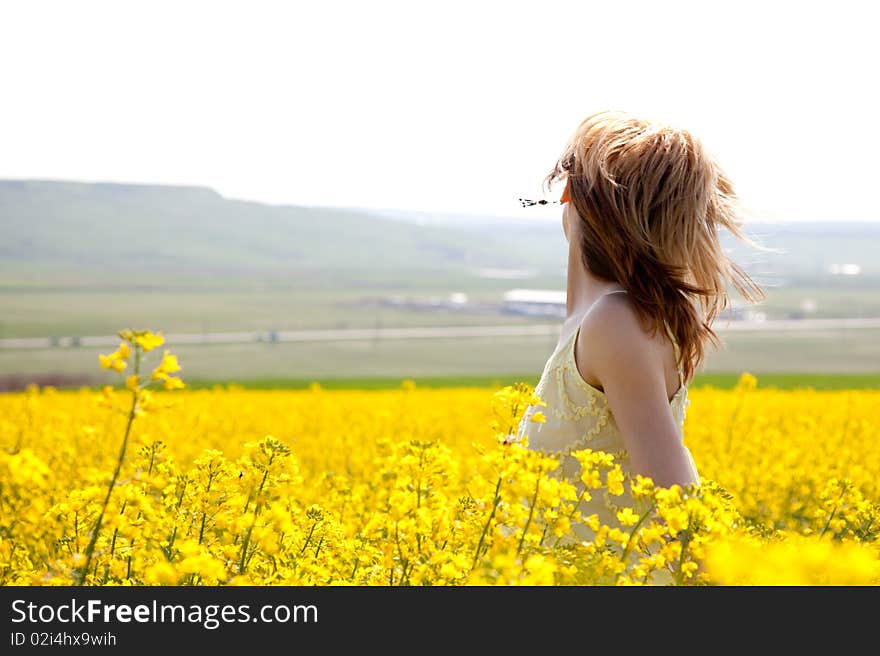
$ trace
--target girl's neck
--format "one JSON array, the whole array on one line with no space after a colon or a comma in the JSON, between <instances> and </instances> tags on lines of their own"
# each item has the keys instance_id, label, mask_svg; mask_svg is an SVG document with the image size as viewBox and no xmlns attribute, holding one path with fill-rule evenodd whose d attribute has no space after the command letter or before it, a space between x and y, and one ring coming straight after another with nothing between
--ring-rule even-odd
<instances>
[{"instance_id":1,"label":"girl's neck","mask_svg":"<svg viewBox=\"0 0 880 656\"><path fill-rule=\"evenodd\" d=\"M569 251L567 273L566 300L566 319L580 318L599 297L609 292L623 287L617 283L597 278L586 268L580 255L580 251L575 240L569 242Z\"/></svg>"}]
</instances>

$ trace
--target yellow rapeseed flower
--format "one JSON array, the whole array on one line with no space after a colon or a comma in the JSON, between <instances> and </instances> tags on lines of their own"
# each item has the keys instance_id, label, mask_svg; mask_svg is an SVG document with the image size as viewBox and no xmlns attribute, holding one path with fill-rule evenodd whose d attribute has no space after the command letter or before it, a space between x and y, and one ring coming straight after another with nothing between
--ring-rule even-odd
<instances>
[{"instance_id":1,"label":"yellow rapeseed flower","mask_svg":"<svg viewBox=\"0 0 880 656\"><path fill-rule=\"evenodd\" d=\"M618 511L616 515L619 522L625 526L633 526L639 521L639 517L630 507L626 507Z\"/></svg>"},{"instance_id":2,"label":"yellow rapeseed flower","mask_svg":"<svg viewBox=\"0 0 880 656\"><path fill-rule=\"evenodd\" d=\"M130 357L131 353L130 347L128 341L122 341L119 345L116 353L117 357L121 359L126 360Z\"/></svg>"},{"instance_id":3,"label":"yellow rapeseed flower","mask_svg":"<svg viewBox=\"0 0 880 656\"><path fill-rule=\"evenodd\" d=\"M615 496L619 496L624 494L624 488L623 484L625 479L624 474L619 465L607 473L606 484L609 493Z\"/></svg>"},{"instance_id":4,"label":"yellow rapeseed flower","mask_svg":"<svg viewBox=\"0 0 880 656\"><path fill-rule=\"evenodd\" d=\"M151 375L151 380L164 380L168 374L174 373L181 370L177 357L171 354L169 350L164 350L163 356L160 363L153 371Z\"/></svg>"},{"instance_id":5,"label":"yellow rapeseed flower","mask_svg":"<svg viewBox=\"0 0 880 656\"><path fill-rule=\"evenodd\" d=\"M148 352L164 344L164 338L159 330L156 334L149 331L140 331L135 333L135 342L141 347L144 352Z\"/></svg>"},{"instance_id":6,"label":"yellow rapeseed flower","mask_svg":"<svg viewBox=\"0 0 880 656\"><path fill-rule=\"evenodd\" d=\"M748 383L738 389L694 388L684 434L701 472L701 486L664 488L633 472L625 454L604 453L595 444L571 454L580 468L573 481L563 474L561 457L533 451L509 438L526 408L540 403L526 384L497 389L279 390L270 393L233 386L180 392L182 402L167 408L164 392L78 389L51 393L44 387L0 395L0 536L0 585L70 585L85 568L87 585L332 585L841 584L880 584L880 449L876 448L880 390L767 390ZM158 366L165 389L184 385L173 373L179 365L166 351ZM132 398L135 394L134 425L124 457L108 437L122 438ZM144 359L130 360L122 348L100 360L112 370L128 361L133 371ZM137 353L144 332L119 335ZM89 559L89 533L104 512Z\"/></svg>"},{"instance_id":7,"label":"yellow rapeseed flower","mask_svg":"<svg viewBox=\"0 0 880 656\"><path fill-rule=\"evenodd\" d=\"M171 376L166 376L163 383L163 388L166 390L170 390L181 389L185 388L185 384L180 378Z\"/></svg>"},{"instance_id":8,"label":"yellow rapeseed flower","mask_svg":"<svg viewBox=\"0 0 880 656\"><path fill-rule=\"evenodd\" d=\"M99 361L102 367L108 369L112 369L118 372L122 372L126 368L127 364L124 360L119 359L114 352L114 354L108 355L99 354Z\"/></svg>"}]
</instances>

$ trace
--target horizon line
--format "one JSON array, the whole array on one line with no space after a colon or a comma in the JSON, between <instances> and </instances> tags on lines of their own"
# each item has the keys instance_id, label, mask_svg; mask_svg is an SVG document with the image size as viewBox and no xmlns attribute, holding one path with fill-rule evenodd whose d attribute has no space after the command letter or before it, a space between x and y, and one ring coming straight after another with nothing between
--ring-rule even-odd
<instances>
[{"instance_id":1,"label":"horizon line","mask_svg":"<svg viewBox=\"0 0 880 656\"><path fill-rule=\"evenodd\" d=\"M8 182L88 185L88 186L151 187L174 189L190 189L210 192L225 200L257 204L272 207L284 207L358 211L362 212L417 213L438 216L463 217L477 217L507 219L527 219L530 218L513 212L506 214L474 210L443 210L420 208L385 207L362 205L330 205L291 202L275 202L248 197L228 196L215 187L204 183L153 182L97 179L55 178L30 178L0 177L0 184ZM745 224L829 223L879 223L880 218L776 218L753 216L746 216ZM536 214L530 219L537 221L557 220L559 217Z\"/></svg>"}]
</instances>

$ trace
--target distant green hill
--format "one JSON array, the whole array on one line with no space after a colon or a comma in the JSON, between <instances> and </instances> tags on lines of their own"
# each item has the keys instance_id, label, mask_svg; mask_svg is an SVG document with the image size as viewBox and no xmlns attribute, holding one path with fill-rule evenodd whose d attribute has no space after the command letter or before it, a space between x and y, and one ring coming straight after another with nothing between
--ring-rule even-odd
<instances>
[{"instance_id":1,"label":"distant green hill","mask_svg":"<svg viewBox=\"0 0 880 656\"><path fill-rule=\"evenodd\" d=\"M0 180L0 261L8 268L65 270L71 267L99 268L104 271L208 271L220 274L246 271L436 269L475 267L532 267L560 272L564 263L564 242L561 236L538 226L523 238L513 238L502 230L483 231L477 240L472 232L461 227L427 226L357 210L271 205L227 199L208 188L125 184Z\"/></svg>"},{"instance_id":2,"label":"distant green hill","mask_svg":"<svg viewBox=\"0 0 880 656\"><path fill-rule=\"evenodd\" d=\"M817 278L847 278L847 285L877 285L877 278L880 274L880 214L877 222L835 220L831 221L750 222L744 227L747 234L765 246L783 250L782 254L762 252L740 242L723 230L720 236L722 244L728 253L754 275L782 283L799 278L809 278L812 282ZM526 224L522 221L499 217L445 216L439 214L386 211L384 215L403 220L415 221L425 225L445 225L472 232L507 229L511 239L518 240L525 236L517 231ZM537 226L527 226L533 235L554 236L560 233L559 222L544 222ZM833 265L856 264L860 267L860 276L830 276ZM538 238L537 244L544 243Z\"/></svg>"},{"instance_id":3,"label":"distant green hill","mask_svg":"<svg viewBox=\"0 0 880 656\"><path fill-rule=\"evenodd\" d=\"M36 277L49 273L63 276L69 271L99 271L101 275L159 272L174 275L187 272L219 276L308 270L319 276L344 275L344 271L374 273L411 270L454 272L483 268L528 270L561 282L568 251L558 222L488 217L446 216L439 214L271 205L228 199L209 188L127 184L0 179L0 271L8 278L16 272ZM734 258L762 280L784 282L799 277L828 278L832 264L859 264L862 273L850 283L875 284L880 272L880 223L805 223L755 224L747 227L768 246L785 249L782 255L756 252L738 244L726 234L721 237Z\"/></svg>"}]
</instances>

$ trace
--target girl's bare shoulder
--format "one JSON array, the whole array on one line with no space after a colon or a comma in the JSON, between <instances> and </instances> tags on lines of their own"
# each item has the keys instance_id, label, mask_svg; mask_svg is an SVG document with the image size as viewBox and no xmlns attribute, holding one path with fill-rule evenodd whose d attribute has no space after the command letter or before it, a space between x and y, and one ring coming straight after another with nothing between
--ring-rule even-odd
<instances>
[{"instance_id":1,"label":"girl's bare shoulder","mask_svg":"<svg viewBox=\"0 0 880 656\"><path fill-rule=\"evenodd\" d=\"M600 298L582 318L576 345L575 358L584 378L591 384L600 384L604 372L613 371L615 375L654 376L664 377L664 345L662 333L656 330L654 334L644 325L627 294L610 294Z\"/></svg>"}]
</instances>

